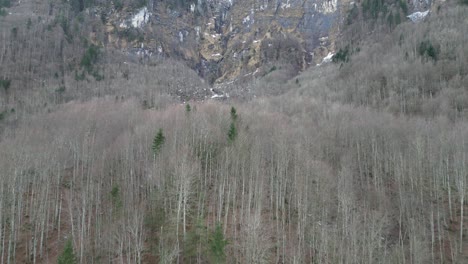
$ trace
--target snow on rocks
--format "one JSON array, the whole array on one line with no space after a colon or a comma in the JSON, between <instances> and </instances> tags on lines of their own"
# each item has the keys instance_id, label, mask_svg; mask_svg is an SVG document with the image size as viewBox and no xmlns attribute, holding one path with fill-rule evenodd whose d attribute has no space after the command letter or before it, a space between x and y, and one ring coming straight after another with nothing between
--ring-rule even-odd
<instances>
[{"instance_id":1,"label":"snow on rocks","mask_svg":"<svg viewBox=\"0 0 468 264\"><path fill-rule=\"evenodd\" d=\"M322 63L315 65L317 66L321 66L323 64L328 63L332 61L333 57L336 54L334 54L330 52L329 52L327 56L323 58Z\"/></svg>"},{"instance_id":2,"label":"snow on rocks","mask_svg":"<svg viewBox=\"0 0 468 264\"><path fill-rule=\"evenodd\" d=\"M129 20L126 20L121 23L120 26L122 28L129 28L129 25L134 28L139 28L143 27L147 22L148 24L151 14L148 10L147 7L145 7L141 9Z\"/></svg>"},{"instance_id":3,"label":"snow on rocks","mask_svg":"<svg viewBox=\"0 0 468 264\"><path fill-rule=\"evenodd\" d=\"M329 52L327 56L323 59L322 63L327 63L332 61L334 54L330 52Z\"/></svg>"},{"instance_id":4,"label":"snow on rocks","mask_svg":"<svg viewBox=\"0 0 468 264\"><path fill-rule=\"evenodd\" d=\"M421 21L429 14L430 10L426 10L428 11L420 12L416 12L411 14L407 16L411 21L416 23Z\"/></svg>"}]
</instances>

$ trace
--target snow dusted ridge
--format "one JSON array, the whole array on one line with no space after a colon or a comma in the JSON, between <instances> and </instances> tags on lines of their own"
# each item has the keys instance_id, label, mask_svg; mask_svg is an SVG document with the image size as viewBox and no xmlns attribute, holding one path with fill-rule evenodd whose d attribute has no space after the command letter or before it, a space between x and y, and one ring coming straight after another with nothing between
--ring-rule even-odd
<instances>
[{"instance_id":1,"label":"snow dusted ridge","mask_svg":"<svg viewBox=\"0 0 468 264\"><path fill-rule=\"evenodd\" d=\"M151 14L148 10L147 7L143 7L145 8L140 9L138 13L133 16L130 20L126 20L121 23L120 26L122 28L127 28L129 27L129 23L132 27L136 28L140 28L143 27L147 22L148 24Z\"/></svg>"},{"instance_id":2,"label":"snow dusted ridge","mask_svg":"<svg viewBox=\"0 0 468 264\"><path fill-rule=\"evenodd\" d=\"M421 21L429 14L430 10L426 10L428 11L421 12L417 12L413 13L408 16L407 16L411 21L416 23L417 22Z\"/></svg>"}]
</instances>

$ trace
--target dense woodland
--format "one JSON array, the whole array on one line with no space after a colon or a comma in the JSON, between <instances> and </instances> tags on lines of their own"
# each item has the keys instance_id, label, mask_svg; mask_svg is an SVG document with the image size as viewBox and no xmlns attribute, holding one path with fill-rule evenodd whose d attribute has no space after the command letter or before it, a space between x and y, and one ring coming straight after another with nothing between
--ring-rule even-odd
<instances>
[{"instance_id":1,"label":"dense woodland","mask_svg":"<svg viewBox=\"0 0 468 264\"><path fill-rule=\"evenodd\" d=\"M239 95L224 101L192 99L210 95L208 85L182 63L166 58L157 58L147 63L129 60L117 52L67 38L66 25L55 26L52 21L0 27L0 231L0 263L468 263L468 209L466 199L468 187L468 6L462 2L447 1L421 23L404 20L392 26L377 13L378 24L360 9L340 41L334 62L311 68L286 82L279 68L249 83L229 86L230 93Z\"/></svg>"}]
</instances>

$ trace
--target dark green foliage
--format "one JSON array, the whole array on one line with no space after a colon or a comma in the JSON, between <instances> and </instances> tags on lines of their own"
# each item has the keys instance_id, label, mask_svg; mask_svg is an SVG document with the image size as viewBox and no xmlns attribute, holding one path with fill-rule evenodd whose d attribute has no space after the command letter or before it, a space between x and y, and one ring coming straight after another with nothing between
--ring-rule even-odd
<instances>
[{"instance_id":1,"label":"dark green foliage","mask_svg":"<svg viewBox=\"0 0 468 264\"><path fill-rule=\"evenodd\" d=\"M2 121L6 118L7 112L8 111L2 111L4 112L0 112L0 121Z\"/></svg>"},{"instance_id":2,"label":"dark green foliage","mask_svg":"<svg viewBox=\"0 0 468 264\"><path fill-rule=\"evenodd\" d=\"M217 224L215 229L213 233L211 235L209 241L210 251L210 255L213 261L213 263L224 263L226 258L225 253L225 248L228 243L224 236L222 228L220 224Z\"/></svg>"},{"instance_id":3,"label":"dark green foliage","mask_svg":"<svg viewBox=\"0 0 468 264\"><path fill-rule=\"evenodd\" d=\"M234 122L232 122L229 129L228 134L228 138L229 142L232 142L236 139L237 135L237 129Z\"/></svg>"},{"instance_id":4,"label":"dark green foliage","mask_svg":"<svg viewBox=\"0 0 468 264\"><path fill-rule=\"evenodd\" d=\"M2 87L5 91L9 90L11 84L11 80L7 79L0 79L0 87Z\"/></svg>"},{"instance_id":5,"label":"dark green foliage","mask_svg":"<svg viewBox=\"0 0 468 264\"><path fill-rule=\"evenodd\" d=\"M98 46L92 44L92 45L89 46L82 58L80 65L90 74L92 74L93 73L94 65L97 61L99 57L100 53L100 50Z\"/></svg>"},{"instance_id":6,"label":"dark green foliage","mask_svg":"<svg viewBox=\"0 0 468 264\"><path fill-rule=\"evenodd\" d=\"M115 9L117 10L121 10L123 8L123 4L122 0L115 0L113 1Z\"/></svg>"},{"instance_id":7,"label":"dark green foliage","mask_svg":"<svg viewBox=\"0 0 468 264\"><path fill-rule=\"evenodd\" d=\"M68 240L65 245L64 249L62 253L58 258L57 263L60 264L74 264L76 263L76 259L75 255L73 251L72 241L70 240Z\"/></svg>"},{"instance_id":8,"label":"dark green foliage","mask_svg":"<svg viewBox=\"0 0 468 264\"><path fill-rule=\"evenodd\" d=\"M406 0L400 0L399 3L401 9L405 15L408 14L408 6Z\"/></svg>"},{"instance_id":9,"label":"dark green foliage","mask_svg":"<svg viewBox=\"0 0 468 264\"><path fill-rule=\"evenodd\" d=\"M401 17L400 12L396 12L394 15L394 19L392 20L394 20L394 24L397 25L401 24L402 20L401 22Z\"/></svg>"},{"instance_id":10,"label":"dark green foliage","mask_svg":"<svg viewBox=\"0 0 468 264\"><path fill-rule=\"evenodd\" d=\"M0 0L0 16L5 16L9 13L3 8L9 8L11 5L11 1L9 0Z\"/></svg>"},{"instance_id":11,"label":"dark green foliage","mask_svg":"<svg viewBox=\"0 0 468 264\"><path fill-rule=\"evenodd\" d=\"M437 61L439 53L440 53L439 49L432 44L429 40L424 40L426 41L421 42L418 48L418 52L420 56L432 59L433 61Z\"/></svg>"},{"instance_id":12,"label":"dark green foliage","mask_svg":"<svg viewBox=\"0 0 468 264\"><path fill-rule=\"evenodd\" d=\"M238 115L237 114L237 110L233 107L231 107L230 116L231 114L231 119L233 122L237 120Z\"/></svg>"},{"instance_id":13,"label":"dark green foliage","mask_svg":"<svg viewBox=\"0 0 468 264\"><path fill-rule=\"evenodd\" d=\"M98 69L96 69L95 65L97 62L100 56L101 52L98 46L91 44L86 50L81 60L80 65L83 70L79 72L75 70L75 80L79 81L84 80L85 80L86 72L94 77L96 81L100 81L104 79L103 75L99 73ZM85 46L88 46L87 41L84 42Z\"/></svg>"},{"instance_id":14,"label":"dark green foliage","mask_svg":"<svg viewBox=\"0 0 468 264\"><path fill-rule=\"evenodd\" d=\"M82 12L83 11L87 8L92 6L95 4L95 0L70 0L69 3L72 10L73 11L76 13Z\"/></svg>"},{"instance_id":15,"label":"dark green foliage","mask_svg":"<svg viewBox=\"0 0 468 264\"><path fill-rule=\"evenodd\" d=\"M112 189L110 195L111 193L111 197L112 203L113 205L116 210L120 210L120 209L122 206L122 201L120 193L120 189L118 185L115 185Z\"/></svg>"},{"instance_id":16,"label":"dark green foliage","mask_svg":"<svg viewBox=\"0 0 468 264\"><path fill-rule=\"evenodd\" d=\"M61 94L59 93L64 93L66 89L66 87L65 86L61 86L55 90L55 92Z\"/></svg>"},{"instance_id":17,"label":"dark green foliage","mask_svg":"<svg viewBox=\"0 0 468 264\"><path fill-rule=\"evenodd\" d=\"M62 14L58 15L60 16L57 16L54 22L51 26L52 27L58 24L62 29L66 39L69 43L71 43L74 37L70 29L70 24L68 20L68 17ZM52 29L51 27L50 30Z\"/></svg>"},{"instance_id":18,"label":"dark green foliage","mask_svg":"<svg viewBox=\"0 0 468 264\"><path fill-rule=\"evenodd\" d=\"M460 0L460 4L467 5L468 5L468 0ZM439 5L439 7L440 7L440 6Z\"/></svg>"},{"instance_id":19,"label":"dark green foliage","mask_svg":"<svg viewBox=\"0 0 468 264\"><path fill-rule=\"evenodd\" d=\"M11 0L0 0L0 8L7 8L11 7Z\"/></svg>"},{"instance_id":20,"label":"dark green foliage","mask_svg":"<svg viewBox=\"0 0 468 264\"><path fill-rule=\"evenodd\" d=\"M348 62L349 60L350 55L349 46L346 46L344 49L340 48L338 52L333 56L332 61L335 63L344 62Z\"/></svg>"},{"instance_id":21,"label":"dark green foliage","mask_svg":"<svg viewBox=\"0 0 468 264\"><path fill-rule=\"evenodd\" d=\"M208 239L208 232L207 228L202 221L198 221L194 226L192 230L190 230L187 234L186 240L184 242L184 246L183 255L185 260L189 263L196 263L198 255L206 256L208 248L207 249Z\"/></svg>"},{"instance_id":22,"label":"dark green foliage","mask_svg":"<svg viewBox=\"0 0 468 264\"><path fill-rule=\"evenodd\" d=\"M186 113L190 113L191 112L191 108L190 104L186 104L185 108L186 112Z\"/></svg>"},{"instance_id":23,"label":"dark green foliage","mask_svg":"<svg viewBox=\"0 0 468 264\"><path fill-rule=\"evenodd\" d=\"M237 110L233 107L231 107L230 115L231 119L231 124L228 133L228 141L232 143L236 138L238 133L237 130L236 126L236 122L238 118Z\"/></svg>"},{"instance_id":24,"label":"dark green foliage","mask_svg":"<svg viewBox=\"0 0 468 264\"><path fill-rule=\"evenodd\" d=\"M158 133L156 135L153 140L152 149L155 156L158 154L162 147L165 141L165 137L163 133L162 129L159 129Z\"/></svg>"}]
</instances>

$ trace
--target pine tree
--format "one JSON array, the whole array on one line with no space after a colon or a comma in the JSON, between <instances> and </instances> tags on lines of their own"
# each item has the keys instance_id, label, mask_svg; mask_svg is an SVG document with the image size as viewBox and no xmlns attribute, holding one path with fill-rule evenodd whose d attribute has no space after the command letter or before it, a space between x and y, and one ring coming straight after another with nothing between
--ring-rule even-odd
<instances>
[{"instance_id":1,"label":"pine tree","mask_svg":"<svg viewBox=\"0 0 468 264\"><path fill-rule=\"evenodd\" d=\"M213 263L224 263L225 261L225 247L228 243L224 236L221 225L217 224L215 229L213 233L212 233L209 241L210 251L211 256L213 261Z\"/></svg>"},{"instance_id":2,"label":"pine tree","mask_svg":"<svg viewBox=\"0 0 468 264\"><path fill-rule=\"evenodd\" d=\"M58 264L75 264L76 262L76 258L73 251L73 248L71 239L66 242L64 249L62 253L58 258Z\"/></svg>"},{"instance_id":3,"label":"pine tree","mask_svg":"<svg viewBox=\"0 0 468 264\"><path fill-rule=\"evenodd\" d=\"M161 148L165 141L165 137L163 133L162 129L159 129L159 130L154 139L153 142L152 148L154 155L157 155L159 152Z\"/></svg>"},{"instance_id":4,"label":"pine tree","mask_svg":"<svg viewBox=\"0 0 468 264\"><path fill-rule=\"evenodd\" d=\"M230 128L228 132L228 139L231 143L232 142L236 139L237 135L237 130L235 125L233 121L230 126Z\"/></svg>"},{"instance_id":5,"label":"pine tree","mask_svg":"<svg viewBox=\"0 0 468 264\"><path fill-rule=\"evenodd\" d=\"M190 113L191 112L191 108L190 104L186 104L185 110L186 108L186 113Z\"/></svg>"},{"instance_id":6,"label":"pine tree","mask_svg":"<svg viewBox=\"0 0 468 264\"><path fill-rule=\"evenodd\" d=\"M238 116L237 113L236 109L233 107L231 109L231 118L233 122L236 121Z\"/></svg>"}]
</instances>

